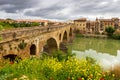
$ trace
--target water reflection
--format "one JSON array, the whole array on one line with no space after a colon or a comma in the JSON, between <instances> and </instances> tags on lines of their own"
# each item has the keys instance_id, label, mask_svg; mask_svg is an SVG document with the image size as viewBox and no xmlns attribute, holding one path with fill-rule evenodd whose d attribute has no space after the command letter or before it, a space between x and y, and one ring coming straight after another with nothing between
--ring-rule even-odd
<instances>
[{"instance_id":1,"label":"water reflection","mask_svg":"<svg viewBox=\"0 0 120 80\"><path fill-rule=\"evenodd\" d=\"M92 49L98 51L96 52L108 53L113 55L117 55L116 52L118 50L120 50L120 44L119 46L120 42L119 40L106 39L102 39L90 38L76 38L72 44L71 46L70 44L69 48L72 50L76 50L81 51Z\"/></svg>"},{"instance_id":2,"label":"water reflection","mask_svg":"<svg viewBox=\"0 0 120 80\"><path fill-rule=\"evenodd\" d=\"M101 53L91 49L83 51L78 51L74 50L71 52L76 54L76 58L77 57L81 59L84 58L88 56L93 58L98 62L96 63L100 63L101 67L106 70L107 69L114 69L114 66L120 63L120 50L117 50L117 56L114 56L107 53Z\"/></svg>"}]
</instances>

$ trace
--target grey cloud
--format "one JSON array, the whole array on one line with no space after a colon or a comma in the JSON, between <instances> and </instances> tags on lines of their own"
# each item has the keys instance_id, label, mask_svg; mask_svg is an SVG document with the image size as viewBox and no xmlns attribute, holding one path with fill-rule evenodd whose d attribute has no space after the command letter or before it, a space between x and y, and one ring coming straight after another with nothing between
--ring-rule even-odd
<instances>
[{"instance_id":1,"label":"grey cloud","mask_svg":"<svg viewBox=\"0 0 120 80\"><path fill-rule=\"evenodd\" d=\"M61 14L63 13L58 12L65 8L65 7L63 4L62 6L58 4L54 4L54 5L44 8L41 9L41 8L36 11L32 12L34 11L29 11L25 13L26 15L35 16L39 16L43 18L56 19L63 19L64 17L64 20L67 16L68 15L65 16Z\"/></svg>"},{"instance_id":2,"label":"grey cloud","mask_svg":"<svg viewBox=\"0 0 120 80\"><path fill-rule=\"evenodd\" d=\"M106 13L113 13L120 12L120 7L119 9L120 5L119 4L120 2L114 3L113 4L113 0L93 0L91 1L87 0L82 1L84 2L79 1L81 2L75 3L76 4L74 5L79 7L74 9L74 14L86 14L87 12L88 15L91 14ZM108 4L99 6L97 5L100 5L101 2L108 2Z\"/></svg>"},{"instance_id":3,"label":"grey cloud","mask_svg":"<svg viewBox=\"0 0 120 80\"><path fill-rule=\"evenodd\" d=\"M21 11L27 8L33 7L33 6L37 4L37 0L0 0L0 7L2 7L2 8L0 10L3 10L8 13L16 13L17 10ZM6 5L11 5L13 7L3 7L4 6Z\"/></svg>"},{"instance_id":4,"label":"grey cloud","mask_svg":"<svg viewBox=\"0 0 120 80\"><path fill-rule=\"evenodd\" d=\"M21 12L25 10L26 9L37 7L37 9L35 10L29 10L24 13L22 13L26 16L40 17L50 19L57 19L64 20L69 19L73 16L80 16L84 15L88 16L91 15L95 15L93 16L100 14L116 14L118 17L120 13L120 0L119 0L116 2L115 2L112 0L0 0L0 10L4 10L7 13L17 13L17 11L21 11ZM68 12L63 9L69 9L71 10L67 13L66 12ZM11 5L7 7L5 5ZM63 10L64 12L62 12ZM65 12L66 14L64 14Z\"/></svg>"}]
</instances>

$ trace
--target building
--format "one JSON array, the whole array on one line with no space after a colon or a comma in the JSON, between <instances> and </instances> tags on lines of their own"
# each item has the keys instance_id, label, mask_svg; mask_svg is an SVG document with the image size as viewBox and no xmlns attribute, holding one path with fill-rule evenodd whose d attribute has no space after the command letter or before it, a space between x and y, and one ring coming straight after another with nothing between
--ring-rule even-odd
<instances>
[{"instance_id":1,"label":"building","mask_svg":"<svg viewBox=\"0 0 120 80\"><path fill-rule=\"evenodd\" d=\"M98 33L99 31L99 26L97 22L95 21L87 21L86 26L86 33Z\"/></svg>"},{"instance_id":2,"label":"building","mask_svg":"<svg viewBox=\"0 0 120 80\"><path fill-rule=\"evenodd\" d=\"M85 33L86 31L86 27L87 19L85 18L79 18L81 19L74 20L74 23L76 27L77 28L75 29L80 31L80 33Z\"/></svg>"},{"instance_id":3,"label":"building","mask_svg":"<svg viewBox=\"0 0 120 80\"><path fill-rule=\"evenodd\" d=\"M74 20L74 23L76 27L76 29L80 31L80 32L91 33L93 34L100 33L100 34L105 32L106 27L110 26L116 29L120 29L120 22L119 18L103 19L98 19L97 17L95 21L92 21L85 19L87 18L82 18L80 19Z\"/></svg>"}]
</instances>

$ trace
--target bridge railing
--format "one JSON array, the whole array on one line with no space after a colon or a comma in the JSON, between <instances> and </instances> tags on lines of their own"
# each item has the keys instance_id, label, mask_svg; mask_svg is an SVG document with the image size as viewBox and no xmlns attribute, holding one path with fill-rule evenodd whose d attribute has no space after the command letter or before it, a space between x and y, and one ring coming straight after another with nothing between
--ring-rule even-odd
<instances>
[{"instance_id":1,"label":"bridge railing","mask_svg":"<svg viewBox=\"0 0 120 80\"><path fill-rule=\"evenodd\" d=\"M38 27L31 27L27 28L29 27L25 28L15 28L7 30L0 31L0 35L2 39L0 42L1 43L3 43L9 41L15 40L26 37L33 36L44 33L53 31L58 30L62 28L67 27L67 25L55 25L57 26L53 26L41 27L42 26Z\"/></svg>"}]
</instances>

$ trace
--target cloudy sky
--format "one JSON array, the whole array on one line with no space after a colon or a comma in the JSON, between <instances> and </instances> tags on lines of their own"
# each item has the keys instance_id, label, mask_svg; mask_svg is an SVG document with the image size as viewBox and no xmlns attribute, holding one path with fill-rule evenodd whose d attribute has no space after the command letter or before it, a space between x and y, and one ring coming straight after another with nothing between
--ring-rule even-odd
<instances>
[{"instance_id":1,"label":"cloudy sky","mask_svg":"<svg viewBox=\"0 0 120 80\"><path fill-rule=\"evenodd\" d=\"M95 19L96 17L101 18L119 17L120 17L120 0L0 0L0 18L4 18L21 19L42 19L59 20L63 20L75 19L83 17L86 17L90 19Z\"/></svg>"}]
</instances>

